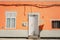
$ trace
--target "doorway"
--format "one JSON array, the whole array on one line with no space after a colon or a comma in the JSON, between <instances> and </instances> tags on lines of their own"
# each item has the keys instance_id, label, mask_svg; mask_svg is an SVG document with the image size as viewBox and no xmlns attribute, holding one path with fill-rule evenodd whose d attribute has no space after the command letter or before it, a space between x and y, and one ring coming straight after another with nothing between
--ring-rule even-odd
<instances>
[{"instance_id":1,"label":"doorway","mask_svg":"<svg viewBox=\"0 0 60 40\"><path fill-rule=\"evenodd\" d=\"M34 35L38 36L39 34L39 25L38 27L39 23L39 14L37 13L31 13L29 14L28 15L28 20L29 28L28 35L29 35L36 36Z\"/></svg>"}]
</instances>

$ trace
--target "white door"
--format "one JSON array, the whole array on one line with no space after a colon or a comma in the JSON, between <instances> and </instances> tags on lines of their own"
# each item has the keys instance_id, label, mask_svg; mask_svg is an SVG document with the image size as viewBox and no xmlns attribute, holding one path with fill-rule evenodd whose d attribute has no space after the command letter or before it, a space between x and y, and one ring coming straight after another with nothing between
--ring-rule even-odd
<instances>
[{"instance_id":1,"label":"white door","mask_svg":"<svg viewBox=\"0 0 60 40\"><path fill-rule=\"evenodd\" d=\"M38 22L38 15L36 14L29 14L29 35L39 35L39 31Z\"/></svg>"}]
</instances>

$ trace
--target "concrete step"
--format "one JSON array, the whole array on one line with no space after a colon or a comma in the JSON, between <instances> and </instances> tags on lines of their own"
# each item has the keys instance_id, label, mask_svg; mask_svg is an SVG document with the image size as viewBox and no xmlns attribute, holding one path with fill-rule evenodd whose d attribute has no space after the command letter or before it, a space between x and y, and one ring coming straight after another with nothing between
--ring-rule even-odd
<instances>
[{"instance_id":1,"label":"concrete step","mask_svg":"<svg viewBox=\"0 0 60 40\"><path fill-rule=\"evenodd\" d=\"M27 38L32 39L38 39L40 37L36 36L31 36L31 35Z\"/></svg>"}]
</instances>

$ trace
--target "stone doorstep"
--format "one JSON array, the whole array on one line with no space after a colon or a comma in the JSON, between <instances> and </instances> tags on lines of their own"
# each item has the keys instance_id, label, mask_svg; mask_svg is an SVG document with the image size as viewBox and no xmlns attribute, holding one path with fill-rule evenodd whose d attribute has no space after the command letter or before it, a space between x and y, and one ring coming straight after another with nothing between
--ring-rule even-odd
<instances>
[{"instance_id":1,"label":"stone doorstep","mask_svg":"<svg viewBox=\"0 0 60 40\"><path fill-rule=\"evenodd\" d=\"M29 35L28 38L31 39L38 39L40 37L36 36L33 36Z\"/></svg>"}]
</instances>

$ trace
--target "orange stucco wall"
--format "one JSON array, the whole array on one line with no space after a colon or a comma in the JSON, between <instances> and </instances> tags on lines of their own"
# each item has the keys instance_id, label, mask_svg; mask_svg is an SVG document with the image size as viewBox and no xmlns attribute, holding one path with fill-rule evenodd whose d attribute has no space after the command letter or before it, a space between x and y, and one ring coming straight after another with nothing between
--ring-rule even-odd
<instances>
[{"instance_id":1,"label":"orange stucco wall","mask_svg":"<svg viewBox=\"0 0 60 40\"><path fill-rule=\"evenodd\" d=\"M26 15L24 17L24 6L16 6L18 7L14 6L0 6L0 29L4 29L3 30L7 28L5 27L6 23L5 21L6 21L5 17L6 19L5 12L8 11L16 11L17 12L16 21L16 29L18 30L22 29L20 30L27 30L28 28L29 27L24 27L22 26L22 22L28 22L28 18L27 20L28 16L27 18L28 15L27 14L31 12L39 12L40 14L40 19L44 20L43 21L43 26L44 24L43 29L44 30L51 30L52 28L51 23L51 19L60 19L60 7L56 7L56 6L48 8L39 8L31 6L26 6L25 9L26 7L25 13ZM49 4L60 4L60 2L0 2L0 4L39 4L43 5L47 4L51 5Z\"/></svg>"}]
</instances>

